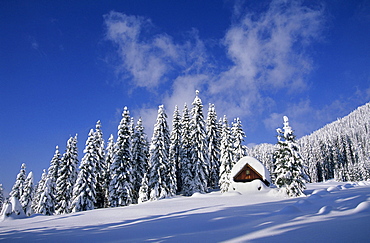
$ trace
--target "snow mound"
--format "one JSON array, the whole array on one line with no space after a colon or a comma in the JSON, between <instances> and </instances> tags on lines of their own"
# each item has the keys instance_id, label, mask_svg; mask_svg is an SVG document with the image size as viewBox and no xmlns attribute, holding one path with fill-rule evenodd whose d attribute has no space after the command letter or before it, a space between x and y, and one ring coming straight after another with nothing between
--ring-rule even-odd
<instances>
[{"instance_id":1,"label":"snow mound","mask_svg":"<svg viewBox=\"0 0 370 243\"><path fill-rule=\"evenodd\" d=\"M324 195L329 193L327 190L323 189L317 189L313 191L312 194L313 195Z\"/></svg>"},{"instance_id":2,"label":"snow mound","mask_svg":"<svg viewBox=\"0 0 370 243\"><path fill-rule=\"evenodd\" d=\"M370 202L366 201L359 203L355 209L354 208L354 213L370 213Z\"/></svg>"},{"instance_id":3,"label":"snow mound","mask_svg":"<svg viewBox=\"0 0 370 243\"><path fill-rule=\"evenodd\" d=\"M347 188L352 188L357 184L351 183L353 184L345 184L344 187Z\"/></svg>"},{"instance_id":4,"label":"snow mound","mask_svg":"<svg viewBox=\"0 0 370 243\"><path fill-rule=\"evenodd\" d=\"M302 199L298 201L295 203L295 204L299 206L305 206L310 205L313 203L307 200Z\"/></svg>"},{"instance_id":5,"label":"snow mound","mask_svg":"<svg viewBox=\"0 0 370 243\"><path fill-rule=\"evenodd\" d=\"M231 189L228 191L234 191L232 190L239 192L243 194L264 190L269 190L269 186L268 188L261 180L254 180L252 181L247 183L239 182L232 182L231 185Z\"/></svg>"},{"instance_id":6,"label":"snow mound","mask_svg":"<svg viewBox=\"0 0 370 243\"><path fill-rule=\"evenodd\" d=\"M317 194L313 194L309 196L308 199L313 200L321 199L322 197L322 196Z\"/></svg>"},{"instance_id":7,"label":"snow mound","mask_svg":"<svg viewBox=\"0 0 370 243\"><path fill-rule=\"evenodd\" d=\"M267 193L267 195L274 197L281 198L285 198L287 197L285 191L284 193L280 190L276 188L270 188L270 189Z\"/></svg>"},{"instance_id":8,"label":"snow mound","mask_svg":"<svg viewBox=\"0 0 370 243\"><path fill-rule=\"evenodd\" d=\"M332 210L332 206L324 206L320 208L317 214L322 215L329 214Z\"/></svg>"},{"instance_id":9,"label":"snow mound","mask_svg":"<svg viewBox=\"0 0 370 243\"><path fill-rule=\"evenodd\" d=\"M206 195L199 192L195 192L191 197L195 197L195 198L199 197L203 197Z\"/></svg>"},{"instance_id":10,"label":"snow mound","mask_svg":"<svg viewBox=\"0 0 370 243\"><path fill-rule=\"evenodd\" d=\"M301 213L302 211L296 207L291 205L287 206L282 209L277 213L279 214L290 214Z\"/></svg>"},{"instance_id":11,"label":"snow mound","mask_svg":"<svg viewBox=\"0 0 370 243\"><path fill-rule=\"evenodd\" d=\"M327 189L328 192L333 192L338 191L341 189L336 186L332 186L328 188Z\"/></svg>"},{"instance_id":12,"label":"snow mound","mask_svg":"<svg viewBox=\"0 0 370 243\"><path fill-rule=\"evenodd\" d=\"M342 189L347 189L352 188L355 186L352 184L347 184L349 183L346 184L341 186Z\"/></svg>"},{"instance_id":13,"label":"snow mound","mask_svg":"<svg viewBox=\"0 0 370 243\"><path fill-rule=\"evenodd\" d=\"M100 209L62 215L37 215L21 220L14 220L10 218L0 224L0 242L104 242L244 242L300 242L304 241L317 243L338 242L369 242L370 203L369 198L370 185L363 187L357 187L320 196L316 194L311 195L313 191L346 184L332 181L329 183L307 183L307 191L311 193L306 197L298 198L288 198L281 194L277 188L273 188L244 195L236 191L222 194L219 190L204 194L197 194L194 198L180 195L173 198L147 202L142 204L123 207ZM316 201L309 199L309 195L322 198Z\"/></svg>"},{"instance_id":14,"label":"snow mound","mask_svg":"<svg viewBox=\"0 0 370 243\"><path fill-rule=\"evenodd\" d=\"M236 191L228 191L230 192L226 192L221 195L223 196L227 196L225 197L234 196L238 196L242 195L240 192Z\"/></svg>"}]
</instances>

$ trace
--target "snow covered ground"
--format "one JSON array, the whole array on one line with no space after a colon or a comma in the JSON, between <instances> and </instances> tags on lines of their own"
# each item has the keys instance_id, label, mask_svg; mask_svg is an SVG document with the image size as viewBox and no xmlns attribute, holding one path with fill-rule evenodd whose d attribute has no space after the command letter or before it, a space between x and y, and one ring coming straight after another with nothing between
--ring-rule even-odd
<instances>
[{"instance_id":1,"label":"snow covered ground","mask_svg":"<svg viewBox=\"0 0 370 243\"><path fill-rule=\"evenodd\" d=\"M214 192L207 194L196 194L191 197L178 197L119 208L101 209L64 215L47 216L37 215L23 219L7 219L0 223L0 241L19 242L165 242L312 242L370 242L370 182L344 183L329 181L330 182L309 184L306 191L307 197L290 199L284 198L273 189L242 194L235 192L222 194L218 192Z\"/></svg>"}]
</instances>

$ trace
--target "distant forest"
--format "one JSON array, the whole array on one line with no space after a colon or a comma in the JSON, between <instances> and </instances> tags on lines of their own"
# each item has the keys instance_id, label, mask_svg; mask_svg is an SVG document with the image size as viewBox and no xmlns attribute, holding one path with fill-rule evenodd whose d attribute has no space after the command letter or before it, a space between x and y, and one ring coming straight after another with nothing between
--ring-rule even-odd
<instances>
[{"instance_id":1,"label":"distant forest","mask_svg":"<svg viewBox=\"0 0 370 243\"><path fill-rule=\"evenodd\" d=\"M331 179L338 181L358 181L370 179L370 102L359 107L348 115L335 121L312 133L297 140L304 163L308 169L308 173L312 182L319 182ZM274 165L273 154L276 146L271 144L260 144L248 150L250 156L254 156L266 165L270 171L274 171Z\"/></svg>"},{"instance_id":2,"label":"distant forest","mask_svg":"<svg viewBox=\"0 0 370 243\"><path fill-rule=\"evenodd\" d=\"M27 176L25 163L23 164L8 199L4 198L0 184L0 208L3 207L2 214L10 214L16 211L28 215L39 213L47 215L62 214L99 208L124 206L173 196L177 194L189 196L196 192L205 193L216 189L225 192L230 184L230 173L233 165L241 158L247 155L253 156L262 162L271 172L273 181L285 177L280 175L281 167L287 169L286 161L294 161L302 179L301 192L305 182L317 182L333 179L340 181L356 181L370 179L370 127L369 123L370 103L358 108L350 114L296 141L293 132L288 122L288 118L284 117L284 128L279 130L277 145L263 144L248 149L243 143L245 136L240 119L236 117L230 125L226 115L218 119L214 104L209 104L207 116L203 114L203 104L197 93L190 110L185 103L181 114L177 106L172 117L172 131L168 126L168 118L163 105L159 106L157 118L152 138L149 143L140 117L136 122L130 115L128 108L124 108L116 139L111 134L108 141L104 141L100 121L97 122L95 129L91 129L85 144L84 155L80 162L78 158L77 135L68 140L65 152L61 154L57 146L49 167L43 174L38 183L34 185L32 171ZM293 148L290 153L288 148ZM283 186L278 182L278 187Z\"/></svg>"}]
</instances>

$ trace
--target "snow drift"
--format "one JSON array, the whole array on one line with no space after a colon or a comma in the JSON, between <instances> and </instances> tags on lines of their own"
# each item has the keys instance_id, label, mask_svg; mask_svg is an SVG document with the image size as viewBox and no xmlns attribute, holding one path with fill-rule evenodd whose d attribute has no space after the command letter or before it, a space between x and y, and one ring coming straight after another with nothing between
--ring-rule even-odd
<instances>
[{"instance_id":1,"label":"snow drift","mask_svg":"<svg viewBox=\"0 0 370 243\"><path fill-rule=\"evenodd\" d=\"M46 216L38 215L23 219L12 220L8 219L0 223L0 241L27 242L163 242L295 242L368 242L370 229L370 182L348 183L329 182L308 184L305 192L308 197L292 198L284 198L273 189L246 193L231 192L223 194L216 192L205 194L196 194L192 197L177 197L123 207L104 209L100 209L63 215Z\"/></svg>"}]
</instances>

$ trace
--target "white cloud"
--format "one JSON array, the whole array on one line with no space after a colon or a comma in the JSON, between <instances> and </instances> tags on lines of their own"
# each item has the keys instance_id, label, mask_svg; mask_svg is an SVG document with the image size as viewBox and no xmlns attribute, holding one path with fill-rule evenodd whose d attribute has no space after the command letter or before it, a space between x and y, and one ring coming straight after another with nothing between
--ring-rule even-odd
<instances>
[{"instance_id":1,"label":"white cloud","mask_svg":"<svg viewBox=\"0 0 370 243\"><path fill-rule=\"evenodd\" d=\"M106 37L116 45L119 60L117 71L124 80L132 80L134 87L157 88L164 84L169 87L166 91L158 92L159 99L165 105L169 118L176 104L181 111L183 105L186 101L189 106L194 97L195 88L200 90L204 105L206 99L216 104L218 114L226 114L231 118L237 116L251 119L252 115L259 115L270 110L278 105L274 97L278 91L286 94L299 93L306 90L308 86L306 79L313 67L311 58L306 54L307 47L315 40L319 39L323 21L323 12L319 9L310 9L296 2L278 0L271 3L266 11L258 14L252 14L236 5L238 13L246 12L243 16L227 30L224 39L220 40L232 64L228 67L216 65L212 60L211 54L207 51L204 41L200 39L197 30L192 30L187 33L187 38L181 42L175 42L173 38L167 34L149 35L154 28L150 20L142 17L130 16L121 13L111 12L105 16L105 22L107 29ZM140 112L145 123L146 117L154 120L158 107L148 105ZM265 122L266 126L280 114L274 113Z\"/></svg>"},{"instance_id":2,"label":"white cloud","mask_svg":"<svg viewBox=\"0 0 370 243\"><path fill-rule=\"evenodd\" d=\"M289 1L273 1L270 5L267 11L258 15L246 14L242 20L232 26L227 32L224 39L224 43L228 54L234 64L230 69L225 72L220 74L219 79L211 86L210 91L215 95L219 95L222 100L229 100L245 112L249 113L257 109L261 110L272 102L268 95L279 90L285 90L288 92L301 92L307 88L307 84L305 80L306 76L312 69L312 62L309 56L305 54L306 47L315 39L319 37L320 29L322 25L322 11L318 10L313 10Z\"/></svg>"},{"instance_id":3,"label":"white cloud","mask_svg":"<svg viewBox=\"0 0 370 243\"><path fill-rule=\"evenodd\" d=\"M194 99L195 95L195 90L200 90L201 92L201 87L206 84L209 79L207 75L200 74L198 75L189 75L177 77L173 84L173 90L171 94L167 94L164 98L164 103L167 108L172 112L177 104L181 111L185 103L190 107Z\"/></svg>"},{"instance_id":4,"label":"white cloud","mask_svg":"<svg viewBox=\"0 0 370 243\"><path fill-rule=\"evenodd\" d=\"M159 34L146 37L147 33L151 30L155 29L150 19L134 16L130 16L113 11L104 16L107 29L106 38L111 41L116 45L119 58L120 58L119 64L116 66L118 75L124 80L132 80L134 86L150 88L156 87L168 80L168 75L175 71L181 73L188 73L198 69L204 62L202 53L204 46L197 36L197 31L193 30L188 33L189 39L182 44L176 44L170 36L166 34Z\"/></svg>"},{"instance_id":5,"label":"white cloud","mask_svg":"<svg viewBox=\"0 0 370 243\"><path fill-rule=\"evenodd\" d=\"M275 131L276 128L283 126L283 116L288 116L289 118L290 124L295 131L295 135L298 137L305 135L316 129L318 129L316 119L326 111L322 111L316 110L311 106L311 102L308 100L303 100L296 104L290 104L284 112L278 113L273 113L267 118L263 120L263 122L267 130L271 131Z\"/></svg>"},{"instance_id":6,"label":"white cloud","mask_svg":"<svg viewBox=\"0 0 370 243\"><path fill-rule=\"evenodd\" d=\"M171 70L171 66L170 62L174 62L177 54L177 48L169 37L165 35L160 35L146 41L142 36L143 29L152 28L150 20L141 17L131 16L113 11L104 16L107 29L106 38L116 44L120 62L117 68L118 74L124 79L132 79L135 86L151 88L157 86L162 82L166 74Z\"/></svg>"}]
</instances>

